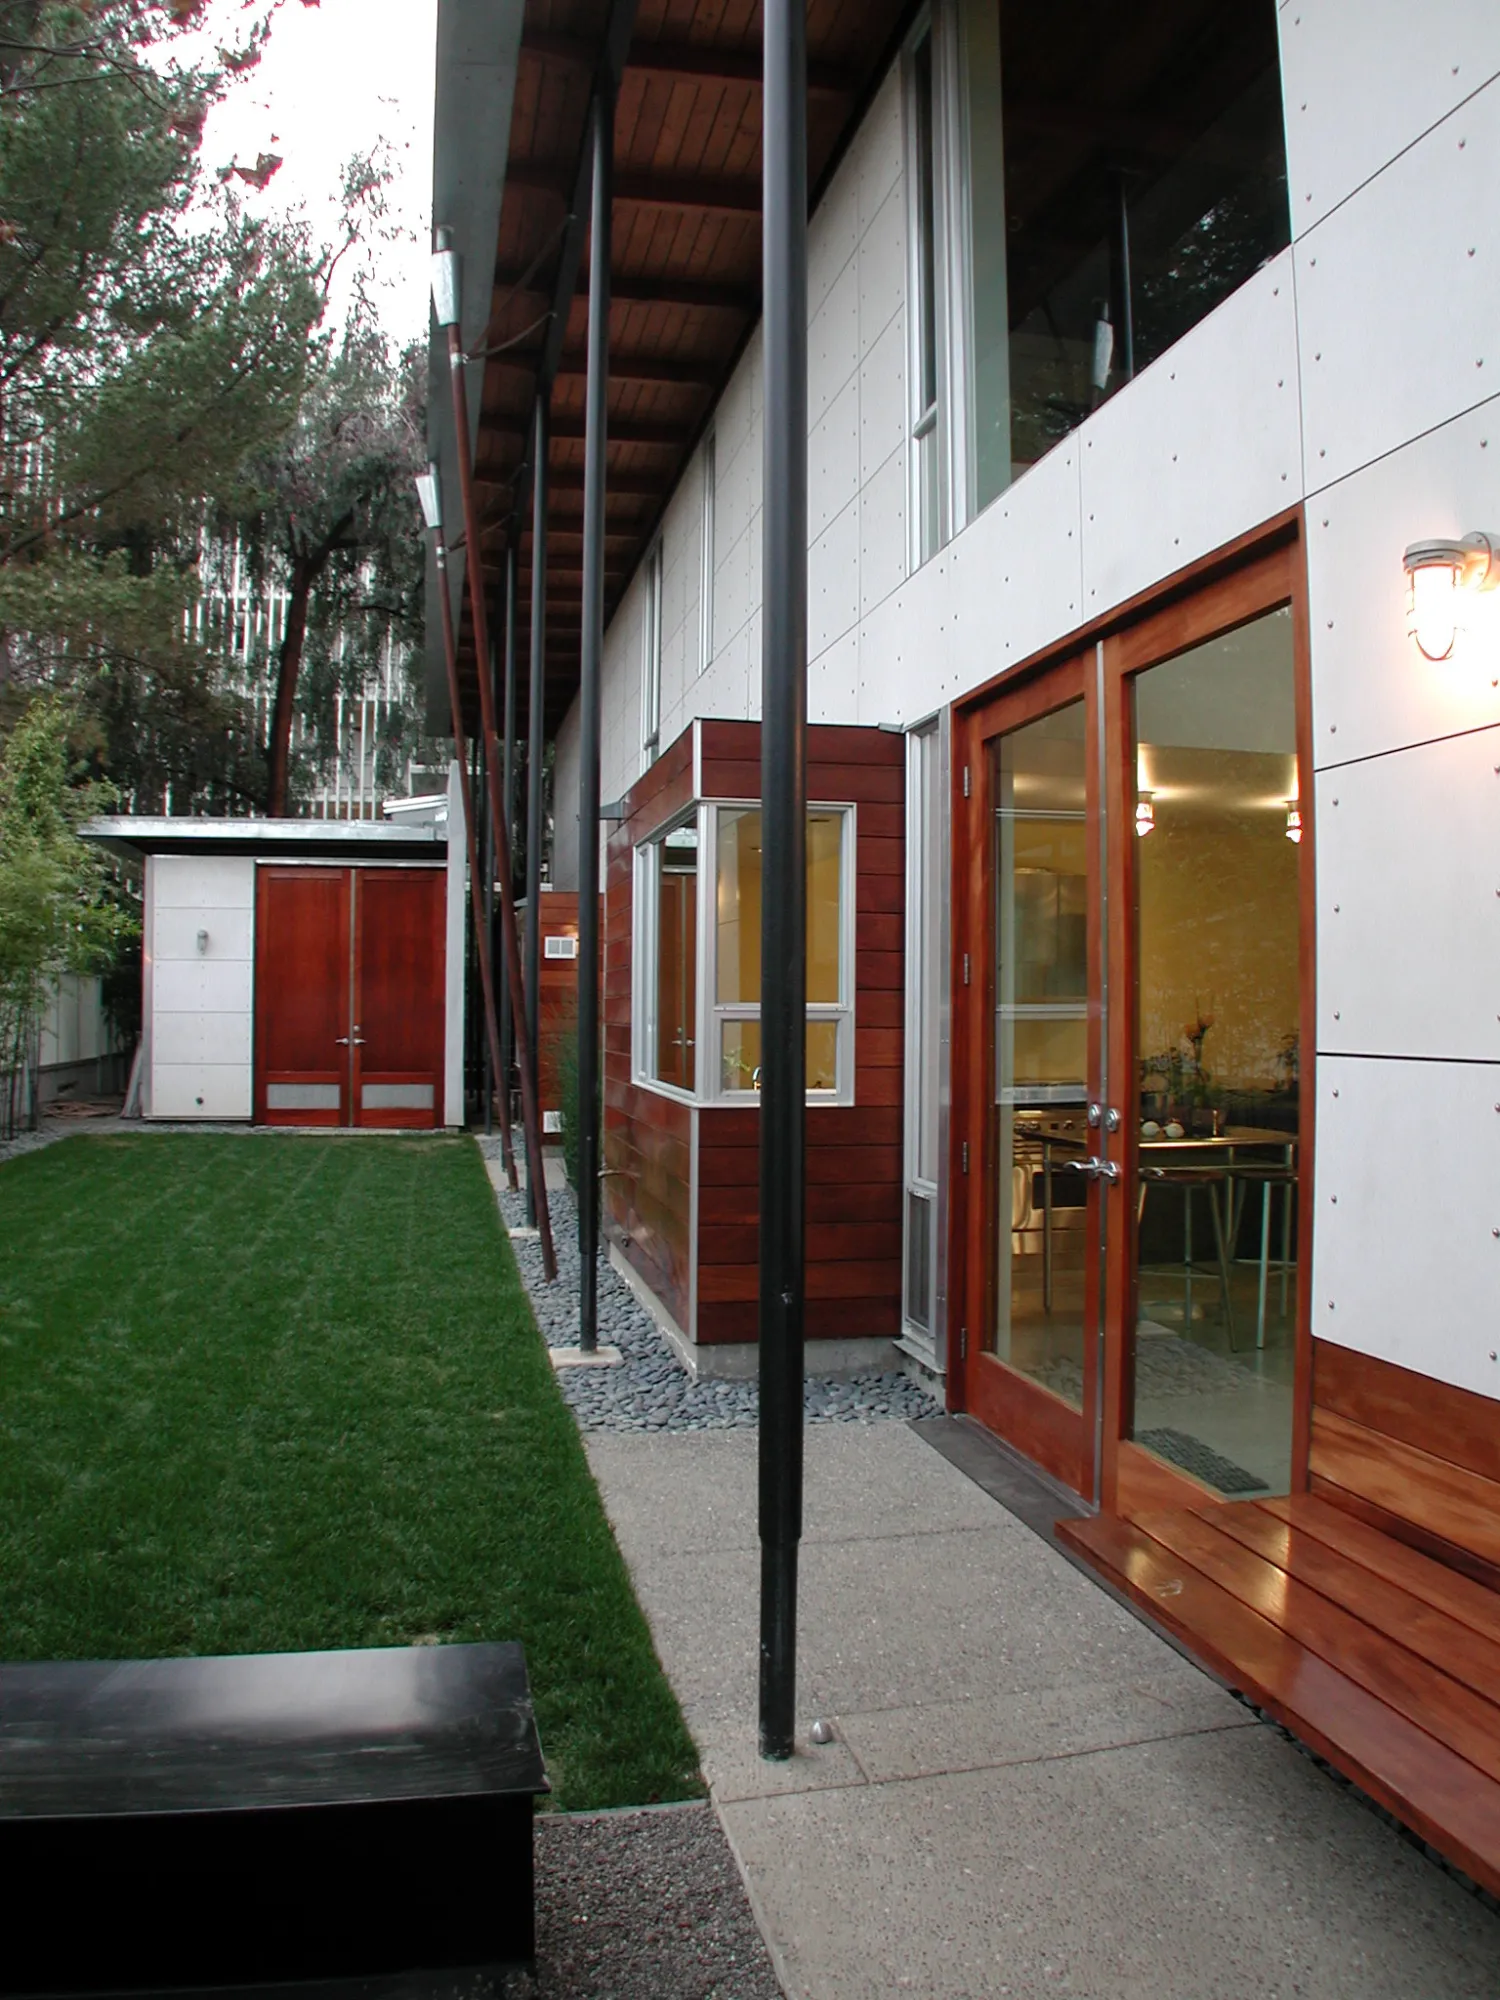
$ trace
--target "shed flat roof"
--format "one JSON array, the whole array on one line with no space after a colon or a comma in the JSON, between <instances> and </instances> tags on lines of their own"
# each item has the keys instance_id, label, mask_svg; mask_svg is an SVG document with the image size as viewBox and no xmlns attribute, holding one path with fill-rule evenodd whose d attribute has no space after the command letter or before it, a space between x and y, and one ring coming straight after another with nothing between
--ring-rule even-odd
<instances>
[{"instance_id":1,"label":"shed flat roof","mask_svg":"<svg viewBox=\"0 0 1500 2000\"><path fill-rule=\"evenodd\" d=\"M446 824L375 821L346 821L299 818L238 818L156 817L125 815L96 818L82 826L82 835L124 858L137 859L150 854L183 853L278 856L433 858L448 845Z\"/></svg>"}]
</instances>

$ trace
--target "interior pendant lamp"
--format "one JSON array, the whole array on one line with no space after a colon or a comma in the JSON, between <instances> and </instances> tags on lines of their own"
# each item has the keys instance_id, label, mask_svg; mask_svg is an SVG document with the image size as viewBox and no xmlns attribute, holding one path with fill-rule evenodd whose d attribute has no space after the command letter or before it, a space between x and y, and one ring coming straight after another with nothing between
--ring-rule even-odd
<instances>
[{"instance_id":1,"label":"interior pendant lamp","mask_svg":"<svg viewBox=\"0 0 1500 2000\"><path fill-rule=\"evenodd\" d=\"M1134 825L1137 836L1144 837L1155 830L1154 800L1149 794L1144 794L1139 798L1135 813Z\"/></svg>"},{"instance_id":2,"label":"interior pendant lamp","mask_svg":"<svg viewBox=\"0 0 1500 2000\"><path fill-rule=\"evenodd\" d=\"M1408 587L1408 632L1425 658L1438 663L1451 657L1461 622L1460 590L1488 591L1500 583L1500 536L1476 531L1459 539L1435 539L1411 544L1405 551L1404 562Z\"/></svg>"},{"instance_id":3,"label":"interior pendant lamp","mask_svg":"<svg viewBox=\"0 0 1500 2000\"><path fill-rule=\"evenodd\" d=\"M1295 844L1300 844L1302 837L1302 821L1299 804L1292 802L1287 805L1285 833L1288 840Z\"/></svg>"}]
</instances>

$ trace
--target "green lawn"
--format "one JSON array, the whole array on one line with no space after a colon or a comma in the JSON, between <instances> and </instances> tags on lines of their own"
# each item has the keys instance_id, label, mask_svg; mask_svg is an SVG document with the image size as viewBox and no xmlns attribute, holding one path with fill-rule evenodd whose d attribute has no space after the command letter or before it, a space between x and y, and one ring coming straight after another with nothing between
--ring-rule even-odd
<instances>
[{"instance_id":1,"label":"green lawn","mask_svg":"<svg viewBox=\"0 0 1500 2000\"><path fill-rule=\"evenodd\" d=\"M140 1134L79 1136L0 1166L0 1658L136 1657L501 1639L524 1642L556 1804L573 1809L687 1796L699 1790L694 1749L662 1672L530 1312L477 1148L467 1139Z\"/></svg>"}]
</instances>

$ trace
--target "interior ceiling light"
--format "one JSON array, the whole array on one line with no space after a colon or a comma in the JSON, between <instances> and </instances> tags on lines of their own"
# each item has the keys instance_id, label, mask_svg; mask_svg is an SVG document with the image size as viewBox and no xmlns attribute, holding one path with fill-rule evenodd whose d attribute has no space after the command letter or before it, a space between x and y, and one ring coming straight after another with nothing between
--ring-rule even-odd
<instances>
[{"instance_id":1,"label":"interior ceiling light","mask_svg":"<svg viewBox=\"0 0 1500 2000\"><path fill-rule=\"evenodd\" d=\"M1287 806L1286 815L1286 838L1295 844L1300 844L1302 837L1302 822L1299 805L1292 803Z\"/></svg>"},{"instance_id":2,"label":"interior ceiling light","mask_svg":"<svg viewBox=\"0 0 1500 2000\"><path fill-rule=\"evenodd\" d=\"M1500 583L1500 536L1476 531L1460 539L1435 539L1412 544L1405 550L1404 565L1408 580L1408 632L1425 658L1436 663L1451 657L1459 625L1458 589L1490 590Z\"/></svg>"},{"instance_id":3,"label":"interior ceiling light","mask_svg":"<svg viewBox=\"0 0 1500 2000\"><path fill-rule=\"evenodd\" d=\"M1154 802L1148 795L1139 799L1135 813L1135 831L1137 835L1143 837L1151 833L1155 827Z\"/></svg>"}]
</instances>

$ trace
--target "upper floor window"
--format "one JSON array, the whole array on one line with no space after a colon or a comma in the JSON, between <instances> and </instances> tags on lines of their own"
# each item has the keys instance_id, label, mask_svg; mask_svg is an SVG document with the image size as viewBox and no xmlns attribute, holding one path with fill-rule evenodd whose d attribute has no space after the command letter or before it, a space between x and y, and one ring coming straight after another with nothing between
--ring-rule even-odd
<instances>
[{"instance_id":1,"label":"upper floor window","mask_svg":"<svg viewBox=\"0 0 1500 2000\"><path fill-rule=\"evenodd\" d=\"M909 322L910 535L912 564L919 565L936 553L943 540L943 458L946 430L941 404L942 346L940 339L938 187L941 177L938 150L938 96L935 88L933 30L930 21L920 27L907 55L905 84L908 164L909 292L913 304Z\"/></svg>"},{"instance_id":2,"label":"upper floor window","mask_svg":"<svg viewBox=\"0 0 1500 2000\"><path fill-rule=\"evenodd\" d=\"M702 520L700 598L700 669L706 669L712 660L714 652L715 516L716 488L716 440L711 432L703 445Z\"/></svg>"},{"instance_id":3,"label":"upper floor window","mask_svg":"<svg viewBox=\"0 0 1500 2000\"><path fill-rule=\"evenodd\" d=\"M663 547L659 539L648 556L645 569L642 644L642 681L641 720L643 752L648 763L655 759L660 748L662 628Z\"/></svg>"},{"instance_id":4,"label":"upper floor window","mask_svg":"<svg viewBox=\"0 0 1500 2000\"><path fill-rule=\"evenodd\" d=\"M1154 12L1148 32L1140 9L1086 0L1062 33L1053 0L934 0L931 131L952 133L953 191L946 213L939 173L932 283L939 310L939 418L943 352L956 374L949 486L958 515L974 514L1288 244L1290 231L1275 0ZM941 313L951 300L950 335L944 338ZM925 324L920 270L913 280Z\"/></svg>"}]
</instances>

